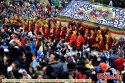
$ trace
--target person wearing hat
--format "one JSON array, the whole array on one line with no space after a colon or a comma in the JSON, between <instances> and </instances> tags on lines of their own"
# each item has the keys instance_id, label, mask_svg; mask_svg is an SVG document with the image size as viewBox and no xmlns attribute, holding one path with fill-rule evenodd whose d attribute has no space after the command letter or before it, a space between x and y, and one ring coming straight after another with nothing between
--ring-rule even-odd
<instances>
[{"instance_id":1,"label":"person wearing hat","mask_svg":"<svg viewBox=\"0 0 125 83\"><path fill-rule=\"evenodd\" d=\"M86 28L84 38L85 38L85 42L86 44L89 40L90 34L89 35L89 30L87 29Z\"/></svg>"},{"instance_id":2,"label":"person wearing hat","mask_svg":"<svg viewBox=\"0 0 125 83\"><path fill-rule=\"evenodd\" d=\"M9 21L9 19L7 18L5 18L5 23L6 25Z\"/></svg>"},{"instance_id":3,"label":"person wearing hat","mask_svg":"<svg viewBox=\"0 0 125 83\"><path fill-rule=\"evenodd\" d=\"M106 50L109 50L112 46L113 41L111 36L109 34L107 35L106 36Z\"/></svg>"},{"instance_id":4,"label":"person wearing hat","mask_svg":"<svg viewBox=\"0 0 125 83\"><path fill-rule=\"evenodd\" d=\"M41 24L38 29L39 32L43 35L44 35L44 28Z\"/></svg>"},{"instance_id":5,"label":"person wearing hat","mask_svg":"<svg viewBox=\"0 0 125 83\"><path fill-rule=\"evenodd\" d=\"M50 35L48 24L46 23L44 27L45 27L44 32L44 37L48 39L49 37L49 33Z\"/></svg>"},{"instance_id":6,"label":"person wearing hat","mask_svg":"<svg viewBox=\"0 0 125 83\"><path fill-rule=\"evenodd\" d=\"M34 29L33 30L34 26L32 25L33 23L31 19L29 22L29 31L32 31L33 33Z\"/></svg>"},{"instance_id":7,"label":"person wearing hat","mask_svg":"<svg viewBox=\"0 0 125 83\"><path fill-rule=\"evenodd\" d=\"M82 50L82 47L85 41L83 37L82 37L80 33L78 33L77 44L78 49Z\"/></svg>"},{"instance_id":8,"label":"person wearing hat","mask_svg":"<svg viewBox=\"0 0 125 83\"><path fill-rule=\"evenodd\" d=\"M38 35L40 31L40 26L38 26L38 23L34 23L34 31L32 31L36 34L34 35Z\"/></svg>"},{"instance_id":9,"label":"person wearing hat","mask_svg":"<svg viewBox=\"0 0 125 83\"><path fill-rule=\"evenodd\" d=\"M73 33L70 39L70 42L69 43L71 47L74 46L78 45L77 44L77 40L76 31L73 31Z\"/></svg>"},{"instance_id":10,"label":"person wearing hat","mask_svg":"<svg viewBox=\"0 0 125 83\"><path fill-rule=\"evenodd\" d=\"M65 40L67 42L69 42L72 34L72 33L67 27L67 29L66 32L67 30Z\"/></svg>"},{"instance_id":11,"label":"person wearing hat","mask_svg":"<svg viewBox=\"0 0 125 83\"><path fill-rule=\"evenodd\" d=\"M66 35L66 28L64 27L61 28L60 39L63 40L64 40Z\"/></svg>"},{"instance_id":12,"label":"person wearing hat","mask_svg":"<svg viewBox=\"0 0 125 83\"><path fill-rule=\"evenodd\" d=\"M99 29L96 33L95 45L94 45L97 49L98 51L99 47L100 38L102 38L102 35L100 30Z\"/></svg>"},{"instance_id":13,"label":"person wearing hat","mask_svg":"<svg viewBox=\"0 0 125 83\"><path fill-rule=\"evenodd\" d=\"M91 33L89 41L90 48L91 50L94 46L96 37L95 39L95 33L92 29L90 32Z\"/></svg>"},{"instance_id":14,"label":"person wearing hat","mask_svg":"<svg viewBox=\"0 0 125 83\"><path fill-rule=\"evenodd\" d=\"M55 36L55 30L54 23L51 23L50 34L50 39L53 40L54 40Z\"/></svg>"},{"instance_id":15,"label":"person wearing hat","mask_svg":"<svg viewBox=\"0 0 125 83\"><path fill-rule=\"evenodd\" d=\"M105 49L103 37L101 36L100 35L99 47L99 51L101 51L101 52Z\"/></svg>"},{"instance_id":16,"label":"person wearing hat","mask_svg":"<svg viewBox=\"0 0 125 83\"><path fill-rule=\"evenodd\" d=\"M79 27L78 31L81 35L82 37L84 32L82 25L81 27L80 25L80 29Z\"/></svg>"},{"instance_id":17,"label":"person wearing hat","mask_svg":"<svg viewBox=\"0 0 125 83\"><path fill-rule=\"evenodd\" d=\"M24 30L24 31L28 31L29 30L29 26L27 22L25 22L23 26Z\"/></svg>"},{"instance_id":18,"label":"person wearing hat","mask_svg":"<svg viewBox=\"0 0 125 83\"><path fill-rule=\"evenodd\" d=\"M118 43L118 39L115 35L113 38L113 41L112 46L116 46L116 48Z\"/></svg>"},{"instance_id":19,"label":"person wearing hat","mask_svg":"<svg viewBox=\"0 0 125 83\"><path fill-rule=\"evenodd\" d=\"M22 17L21 16L17 16L19 17L15 20L17 20L17 24L20 25L22 24Z\"/></svg>"},{"instance_id":20,"label":"person wearing hat","mask_svg":"<svg viewBox=\"0 0 125 83\"><path fill-rule=\"evenodd\" d=\"M60 35L61 29L58 25L56 28L55 35L55 39L59 41L60 39Z\"/></svg>"}]
</instances>

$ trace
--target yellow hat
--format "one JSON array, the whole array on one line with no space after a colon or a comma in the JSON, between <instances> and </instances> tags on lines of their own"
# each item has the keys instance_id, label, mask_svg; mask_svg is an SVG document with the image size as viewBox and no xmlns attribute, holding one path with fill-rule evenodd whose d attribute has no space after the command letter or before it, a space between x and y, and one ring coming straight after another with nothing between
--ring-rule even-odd
<instances>
[{"instance_id":1,"label":"yellow hat","mask_svg":"<svg viewBox=\"0 0 125 83\"><path fill-rule=\"evenodd\" d=\"M102 35L99 35L99 37L102 37Z\"/></svg>"},{"instance_id":2,"label":"yellow hat","mask_svg":"<svg viewBox=\"0 0 125 83\"><path fill-rule=\"evenodd\" d=\"M13 20L13 22L16 22L16 20Z\"/></svg>"},{"instance_id":3,"label":"yellow hat","mask_svg":"<svg viewBox=\"0 0 125 83\"><path fill-rule=\"evenodd\" d=\"M11 23L15 20L10 20L11 22Z\"/></svg>"},{"instance_id":4,"label":"yellow hat","mask_svg":"<svg viewBox=\"0 0 125 83\"><path fill-rule=\"evenodd\" d=\"M44 20L45 23L48 23L48 20Z\"/></svg>"},{"instance_id":5,"label":"yellow hat","mask_svg":"<svg viewBox=\"0 0 125 83\"><path fill-rule=\"evenodd\" d=\"M9 22L9 19L7 18L5 18L5 22Z\"/></svg>"},{"instance_id":6,"label":"yellow hat","mask_svg":"<svg viewBox=\"0 0 125 83\"><path fill-rule=\"evenodd\" d=\"M102 35L101 34L100 39L103 39Z\"/></svg>"},{"instance_id":7,"label":"yellow hat","mask_svg":"<svg viewBox=\"0 0 125 83\"><path fill-rule=\"evenodd\" d=\"M88 29L84 30L87 32L88 32Z\"/></svg>"},{"instance_id":8,"label":"yellow hat","mask_svg":"<svg viewBox=\"0 0 125 83\"><path fill-rule=\"evenodd\" d=\"M41 20L36 21L39 23L41 23Z\"/></svg>"},{"instance_id":9,"label":"yellow hat","mask_svg":"<svg viewBox=\"0 0 125 83\"><path fill-rule=\"evenodd\" d=\"M33 22L30 20L29 23L30 24Z\"/></svg>"},{"instance_id":10,"label":"yellow hat","mask_svg":"<svg viewBox=\"0 0 125 83\"><path fill-rule=\"evenodd\" d=\"M94 31L92 30L89 32L94 33Z\"/></svg>"},{"instance_id":11,"label":"yellow hat","mask_svg":"<svg viewBox=\"0 0 125 83\"><path fill-rule=\"evenodd\" d=\"M109 38L109 35L104 35L108 38Z\"/></svg>"},{"instance_id":12,"label":"yellow hat","mask_svg":"<svg viewBox=\"0 0 125 83\"><path fill-rule=\"evenodd\" d=\"M48 25L46 24L43 26L48 27Z\"/></svg>"},{"instance_id":13,"label":"yellow hat","mask_svg":"<svg viewBox=\"0 0 125 83\"><path fill-rule=\"evenodd\" d=\"M101 33L101 30L98 30L98 33Z\"/></svg>"},{"instance_id":14,"label":"yellow hat","mask_svg":"<svg viewBox=\"0 0 125 83\"><path fill-rule=\"evenodd\" d=\"M29 20L27 17L26 20Z\"/></svg>"},{"instance_id":15,"label":"yellow hat","mask_svg":"<svg viewBox=\"0 0 125 83\"><path fill-rule=\"evenodd\" d=\"M118 37L114 36L114 39L118 39Z\"/></svg>"},{"instance_id":16,"label":"yellow hat","mask_svg":"<svg viewBox=\"0 0 125 83\"><path fill-rule=\"evenodd\" d=\"M73 31L73 35L76 35L76 31Z\"/></svg>"},{"instance_id":17,"label":"yellow hat","mask_svg":"<svg viewBox=\"0 0 125 83\"><path fill-rule=\"evenodd\" d=\"M55 28L59 28L59 25L58 24L54 25L57 27Z\"/></svg>"},{"instance_id":18,"label":"yellow hat","mask_svg":"<svg viewBox=\"0 0 125 83\"><path fill-rule=\"evenodd\" d=\"M36 26L39 24L35 23L35 27Z\"/></svg>"},{"instance_id":19,"label":"yellow hat","mask_svg":"<svg viewBox=\"0 0 125 83\"><path fill-rule=\"evenodd\" d=\"M62 27L65 27L67 25L63 24L62 23Z\"/></svg>"},{"instance_id":20,"label":"yellow hat","mask_svg":"<svg viewBox=\"0 0 125 83\"><path fill-rule=\"evenodd\" d=\"M44 24L41 20L40 25L42 25L43 27Z\"/></svg>"},{"instance_id":21,"label":"yellow hat","mask_svg":"<svg viewBox=\"0 0 125 83\"><path fill-rule=\"evenodd\" d=\"M51 24L52 27L54 27L54 24Z\"/></svg>"}]
</instances>

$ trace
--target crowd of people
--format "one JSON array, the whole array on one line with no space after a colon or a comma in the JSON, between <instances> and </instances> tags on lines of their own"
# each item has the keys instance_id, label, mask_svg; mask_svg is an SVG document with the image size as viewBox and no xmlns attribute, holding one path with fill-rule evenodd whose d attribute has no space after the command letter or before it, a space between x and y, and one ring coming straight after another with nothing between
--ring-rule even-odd
<instances>
[{"instance_id":1,"label":"crowd of people","mask_svg":"<svg viewBox=\"0 0 125 83\"><path fill-rule=\"evenodd\" d=\"M63 8L68 4L68 0L5 0L7 1L3 0L1 1L0 2L0 13L1 11L0 17L0 21L3 22L4 18L7 17L9 18L13 16L21 15L24 18L22 19L27 18L43 18L56 17L56 16L59 12Z\"/></svg>"},{"instance_id":2,"label":"crowd of people","mask_svg":"<svg viewBox=\"0 0 125 83\"><path fill-rule=\"evenodd\" d=\"M117 83L125 82L125 63L124 59L125 55L125 42L124 38L120 38L114 37L111 36L110 31L106 30L102 30L98 27L100 26L94 28L94 29L87 28L81 25L81 23L76 23L74 19L73 21L68 23L68 25L60 23L57 22L56 18L47 16L41 17L43 16L37 16L36 12L34 12L32 17L28 18L28 16L23 16L23 12L21 15L5 15L4 19L2 19L3 23L1 28L0 29L0 79L55 79L92 79L92 83L99 83L105 80L99 79L97 74L102 73L108 73L111 75L122 75L124 76L120 79L107 80L108 83L114 83L119 82ZM49 14L44 14L47 15L52 14L52 10ZM25 11L25 15L27 15L26 13ZM31 13L28 14L31 15ZM32 8L31 11L33 10Z\"/></svg>"}]
</instances>

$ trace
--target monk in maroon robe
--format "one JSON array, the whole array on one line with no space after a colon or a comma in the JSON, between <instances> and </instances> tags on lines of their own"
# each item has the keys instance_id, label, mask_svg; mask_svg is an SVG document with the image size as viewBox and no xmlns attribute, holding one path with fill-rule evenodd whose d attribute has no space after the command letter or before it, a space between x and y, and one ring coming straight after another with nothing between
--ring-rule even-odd
<instances>
[{"instance_id":1,"label":"monk in maroon robe","mask_svg":"<svg viewBox=\"0 0 125 83\"><path fill-rule=\"evenodd\" d=\"M18 25L20 25L22 22L22 17L18 17L17 21L16 19Z\"/></svg>"},{"instance_id":2,"label":"monk in maroon robe","mask_svg":"<svg viewBox=\"0 0 125 83\"><path fill-rule=\"evenodd\" d=\"M29 30L33 32L34 32L34 29L35 25L32 21L29 25Z\"/></svg>"},{"instance_id":3,"label":"monk in maroon robe","mask_svg":"<svg viewBox=\"0 0 125 83\"><path fill-rule=\"evenodd\" d=\"M66 36L65 39L66 42L70 42L70 40L72 33L70 30L67 30Z\"/></svg>"},{"instance_id":4,"label":"monk in maroon robe","mask_svg":"<svg viewBox=\"0 0 125 83\"><path fill-rule=\"evenodd\" d=\"M23 27L24 31L26 31L26 24L24 22Z\"/></svg>"},{"instance_id":5,"label":"monk in maroon robe","mask_svg":"<svg viewBox=\"0 0 125 83\"><path fill-rule=\"evenodd\" d=\"M45 38L49 39L50 30L49 29L47 24L45 27L44 34Z\"/></svg>"},{"instance_id":6,"label":"monk in maroon robe","mask_svg":"<svg viewBox=\"0 0 125 83\"><path fill-rule=\"evenodd\" d=\"M109 34L106 38L106 50L108 50L112 47L112 43L113 43L112 37L110 37Z\"/></svg>"},{"instance_id":7,"label":"monk in maroon robe","mask_svg":"<svg viewBox=\"0 0 125 83\"><path fill-rule=\"evenodd\" d=\"M104 41L102 37L100 37L99 46L99 51L102 52L105 48Z\"/></svg>"},{"instance_id":8,"label":"monk in maroon robe","mask_svg":"<svg viewBox=\"0 0 125 83\"><path fill-rule=\"evenodd\" d=\"M112 46L113 46L117 47L118 43L118 41L116 37L116 35L113 39L113 41Z\"/></svg>"},{"instance_id":9,"label":"monk in maroon robe","mask_svg":"<svg viewBox=\"0 0 125 83\"><path fill-rule=\"evenodd\" d=\"M50 29L50 39L53 40L54 40L55 36L54 38L55 34L55 29L56 28L52 27Z\"/></svg>"},{"instance_id":10,"label":"monk in maroon robe","mask_svg":"<svg viewBox=\"0 0 125 83\"><path fill-rule=\"evenodd\" d=\"M24 31L29 31L29 25L27 24L23 25L25 26L24 29Z\"/></svg>"},{"instance_id":11,"label":"monk in maroon robe","mask_svg":"<svg viewBox=\"0 0 125 83\"><path fill-rule=\"evenodd\" d=\"M36 33L38 36L39 32L41 32L41 25L35 25L34 28L35 33Z\"/></svg>"},{"instance_id":12,"label":"monk in maroon robe","mask_svg":"<svg viewBox=\"0 0 125 83\"><path fill-rule=\"evenodd\" d=\"M85 38L85 42L86 44L89 40L90 35L88 29L86 29L84 37Z\"/></svg>"},{"instance_id":13,"label":"monk in maroon robe","mask_svg":"<svg viewBox=\"0 0 125 83\"><path fill-rule=\"evenodd\" d=\"M95 34L93 30L91 30L91 35L89 41L90 48L93 48L93 46L95 43L95 38L96 40Z\"/></svg>"},{"instance_id":14,"label":"monk in maroon robe","mask_svg":"<svg viewBox=\"0 0 125 83\"><path fill-rule=\"evenodd\" d=\"M55 36L55 40L56 38L59 42L60 38L60 34L61 30L60 27L58 28L56 28Z\"/></svg>"},{"instance_id":15,"label":"monk in maroon robe","mask_svg":"<svg viewBox=\"0 0 125 83\"><path fill-rule=\"evenodd\" d=\"M82 37L84 32L83 31L83 27L81 26L78 31L81 35Z\"/></svg>"},{"instance_id":16,"label":"monk in maroon robe","mask_svg":"<svg viewBox=\"0 0 125 83\"><path fill-rule=\"evenodd\" d=\"M66 33L66 28L61 28L60 39L63 40L65 39Z\"/></svg>"}]
</instances>

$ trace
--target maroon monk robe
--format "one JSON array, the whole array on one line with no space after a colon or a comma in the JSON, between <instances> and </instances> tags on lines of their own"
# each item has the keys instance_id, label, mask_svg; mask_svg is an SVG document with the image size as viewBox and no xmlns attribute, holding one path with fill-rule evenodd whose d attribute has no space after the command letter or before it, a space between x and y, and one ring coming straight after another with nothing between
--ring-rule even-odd
<instances>
[{"instance_id":1,"label":"maroon monk robe","mask_svg":"<svg viewBox=\"0 0 125 83\"><path fill-rule=\"evenodd\" d=\"M95 34L93 34L90 36L89 43L90 47L94 47L93 46L95 43Z\"/></svg>"},{"instance_id":2,"label":"maroon monk robe","mask_svg":"<svg viewBox=\"0 0 125 83\"><path fill-rule=\"evenodd\" d=\"M45 29L44 34L45 38L49 39L49 37L50 31L48 27L45 27Z\"/></svg>"},{"instance_id":3,"label":"maroon monk robe","mask_svg":"<svg viewBox=\"0 0 125 83\"><path fill-rule=\"evenodd\" d=\"M19 18L16 20L17 24L21 24L22 22Z\"/></svg>"},{"instance_id":4,"label":"maroon monk robe","mask_svg":"<svg viewBox=\"0 0 125 83\"><path fill-rule=\"evenodd\" d=\"M99 42L99 51L101 51L101 52L105 49L104 40L102 38Z\"/></svg>"},{"instance_id":5,"label":"maroon monk robe","mask_svg":"<svg viewBox=\"0 0 125 83\"><path fill-rule=\"evenodd\" d=\"M78 30L82 37L83 35L83 27L80 27L79 30Z\"/></svg>"},{"instance_id":6,"label":"maroon monk robe","mask_svg":"<svg viewBox=\"0 0 125 83\"><path fill-rule=\"evenodd\" d=\"M29 27L27 23L25 26L24 32L25 31L29 31Z\"/></svg>"},{"instance_id":7,"label":"maroon monk robe","mask_svg":"<svg viewBox=\"0 0 125 83\"><path fill-rule=\"evenodd\" d=\"M44 36L45 32L45 28L46 27L42 26L43 34Z\"/></svg>"},{"instance_id":8,"label":"maroon monk robe","mask_svg":"<svg viewBox=\"0 0 125 83\"><path fill-rule=\"evenodd\" d=\"M60 40L60 35L61 29L60 28L56 28L55 39Z\"/></svg>"},{"instance_id":9,"label":"maroon monk robe","mask_svg":"<svg viewBox=\"0 0 125 83\"><path fill-rule=\"evenodd\" d=\"M66 30L67 29L63 28L61 30L60 37L61 35L60 39L63 40L65 39L66 34Z\"/></svg>"},{"instance_id":10,"label":"maroon monk robe","mask_svg":"<svg viewBox=\"0 0 125 83\"><path fill-rule=\"evenodd\" d=\"M35 32L38 36L38 34L40 31L39 32L39 27L35 26L34 29Z\"/></svg>"},{"instance_id":11,"label":"maroon monk robe","mask_svg":"<svg viewBox=\"0 0 125 83\"><path fill-rule=\"evenodd\" d=\"M89 36L90 38L89 32L86 32L84 36L85 40L85 42L86 44L89 40Z\"/></svg>"},{"instance_id":12,"label":"maroon monk robe","mask_svg":"<svg viewBox=\"0 0 125 83\"><path fill-rule=\"evenodd\" d=\"M30 31L34 32L35 28L35 24L33 23L31 23L30 26Z\"/></svg>"},{"instance_id":13,"label":"maroon monk robe","mask_svg":"<svg viewBox=\"0 0 125 83\"><path fill-rule=\"evenodd\" d=\"M51 27L50 30L50 39L53 40L54 40L54 38L55 28Z\"/></svg>"},{"instance_id":14,"label":"maroon monk robe","mask_svg":"<svg viewBox=\"0 0 125 83\"><path fill-rule=\"evenodd\" d=\"M71 31L68 31L66 34L65 40L66 42L70 42L70 40L72 33Z\"/></svg>"},{"instance_id":15,"label":"maroon monk robe","mask_svg":"<svg viewBox=\"0 0 125 83\"><path fill-rule=\"evenodd\" d=\"M112 46L113 41L112 37L108 37L110 38L106 38L106 44L108 45L108 49L106 50L109 50Z\"/></svg>"}]
</instances>

